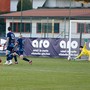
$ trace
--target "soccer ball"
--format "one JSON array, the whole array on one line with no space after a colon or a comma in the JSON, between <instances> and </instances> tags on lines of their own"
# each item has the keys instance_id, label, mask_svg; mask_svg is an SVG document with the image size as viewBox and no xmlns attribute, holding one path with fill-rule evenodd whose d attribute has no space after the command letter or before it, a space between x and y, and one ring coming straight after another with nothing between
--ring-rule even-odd
<instances>
[{"instance_id":1,"label":"soccer ball","mask_svg":"<svg viewBox=\"0 0 90 90\"><path fill-rule=\"evenodd\" d=\"M2 47L1 43L0 46L1 47Z\"/></svg>"},{"instance_id":2,"label":"soccer ball","mask_svg":"<svg viewBox=\"0 0 90 90\"><path fill-rule=\"evenodd\" d=\"M1 58L0 60L0 64L2 62Z\"/></svg>"}]
</instances>

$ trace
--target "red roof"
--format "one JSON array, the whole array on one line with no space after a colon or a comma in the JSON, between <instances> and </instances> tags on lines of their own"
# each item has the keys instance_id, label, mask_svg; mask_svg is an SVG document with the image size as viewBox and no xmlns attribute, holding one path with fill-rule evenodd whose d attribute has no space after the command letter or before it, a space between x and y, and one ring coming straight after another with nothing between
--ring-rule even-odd
<instances>
[{"instance_id":1,"label":"red roof","mask_svg":"<svg viewBox=\"0 0 90 90\"><path fill-rule=\"evenodd\" d=\"M46 16L50 17L57 16L55 17L62 16L66 16L64 17L71 16L90 16L90 9L36 9L32 10L22 11L22 16L26 16L39 17L46 17ZM0 15L1 16L9 17L14 16L14 17L21 16L21 12L13 12L15 13L11 13Z\"/></svg>"}]
</instances>

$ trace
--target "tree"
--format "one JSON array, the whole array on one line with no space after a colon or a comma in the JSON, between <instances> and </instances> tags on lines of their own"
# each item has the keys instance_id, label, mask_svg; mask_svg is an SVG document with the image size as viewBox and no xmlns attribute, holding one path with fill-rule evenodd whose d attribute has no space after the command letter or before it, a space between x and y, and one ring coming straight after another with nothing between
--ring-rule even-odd
<instances>
[{"instance_id":1,"label":"tree","mask_svg":"<svg viewBox=\"0 0 90 90\"><path fill-rule=\"evenodd\" d=\"M28 10L32 9L32 1L30 0L19 0L17 7L17 11L22 11L20 10L24 11L22 10Z\"/></svg>"}]
</instances>

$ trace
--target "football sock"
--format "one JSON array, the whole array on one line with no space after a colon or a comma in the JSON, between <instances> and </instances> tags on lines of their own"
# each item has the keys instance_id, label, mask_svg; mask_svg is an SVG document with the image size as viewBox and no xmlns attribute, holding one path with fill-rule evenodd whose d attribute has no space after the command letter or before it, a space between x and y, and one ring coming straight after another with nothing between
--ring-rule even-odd
<instances>
[{"instance_id":1,"label":"football sock","mask_svg":"<svg viewBox=\"0 0 90 90\"><path fill-rule=\"evenodd\" d=\"M23 58L24 61L29 61L27 62L31 61L27 59L28 58Z\"/></svg>"},{"instance_id":2,"label":"football sock","mask_svg":"<svg viewBox=\"0 0 90 90\"><path fill-rule=\"evenodd\" d=\"M17 61L17 56L14 56L14 59L16 63Z\"/></svg>"}]
</instances>

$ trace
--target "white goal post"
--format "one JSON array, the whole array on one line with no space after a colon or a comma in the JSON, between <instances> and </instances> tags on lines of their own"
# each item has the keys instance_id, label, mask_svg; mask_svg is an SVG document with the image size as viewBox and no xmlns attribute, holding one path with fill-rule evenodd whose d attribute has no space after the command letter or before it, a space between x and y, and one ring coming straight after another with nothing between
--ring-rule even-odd
<instances>
[{"instance_id":1,"label":"white goal post","mask_svg":"<svg viewBox=\"0 0 90 90\"><path fill-rule=\"evenodd\" d=\"M90 20L70 20L70 24L69 27L70 25L69 36L69 47L68 60L72 59L71 58L71 47L72 35L72 30L73 26L72 28L73 25L71 24L82 23L88 24L89 23L90 25ZM89 28L89 34L90 32L90 26ZM85 36L82 38L87 38ZM74 28L75 28L75 27L74 26ZM76 34L77 34L77 33L76 32ZM79 35L80 35L80 34L79 33ZM76 38L77 38L77 37L76 36Z\"/></svg>"}]
</instances>

